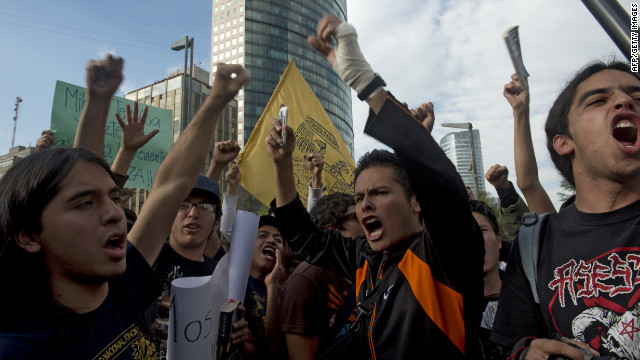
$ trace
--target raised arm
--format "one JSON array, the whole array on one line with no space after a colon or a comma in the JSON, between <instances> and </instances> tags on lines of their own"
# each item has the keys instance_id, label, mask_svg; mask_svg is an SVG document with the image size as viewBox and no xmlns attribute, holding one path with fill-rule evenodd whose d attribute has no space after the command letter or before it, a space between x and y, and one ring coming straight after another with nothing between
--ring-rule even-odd
<instances>
[{"instance_id":1,"label":"raised arm","mask_svg":"<svg viewBox=\"0 0 640 360\"><path fill-rule=\"evenodd\" d=\"M548 195L541 184L538 175L538 170L531 135L529 115L529 90L521 88L517 75L513 73L511 82L505 85L503 94L513 109L514 125L514 155L517 184L521 191L531 211L538 213L538 214L556 211Z\"/></svg>"},{"instance_id":2,"label":"raised arm","mask_svg":"<svg viewBox=\"0 0 640 360\"><path fill-rule=\"evenodd\" d=\"M238 187L240 183L241 179L241 173L240 168L236 163L225 173L225 178L227 181L227 185L226 194L234 196L237 196L238 192Z\"/></svg>"},{"instance_id":3,"label":"raised arm","mask_svg":"<svg viewBox=\"0 0 640 360\"><path fill-rule=\"evenodd\" d=\"M307 211L310 212L315 206L318 200L322 197L323 187L322 178L322 174L324 163L324 159L322 155L313 153L310 153L305 156L307 163L307 168L311 174L311 180L309 184L309 193L307 199Z\"/></svg>"},{"instance_id":4,"label":"raised arm","mask_svg":"<svg viewBox=\"0 0 640 360\"><path fill-rule=\"evenodd\" d=\"M173 146L160 166L158 170L148 198L134 226L129 234L129 239L150 264L153 264L161 249L177 212L179 203L186 198L194 184L198 173L206 159L207 151L212 140L217 121L227 104L250 78L248 74L240 65L230 65L219 63L217 72L211 93L180 137Z\"/></svg>"},{"instance_id":5,"label":"raised arm","mask_svg":"<svg viewBox=\"0 0 640 360\"><path fill-rule=\"evenodd\" d=\"M74 141L74 147L83 147L91 151L101 157L104 157L104 134L108 112L112 97L118 88L123 78L122 72L123 64L122 58L112 56L108 55L104 60L92 60L88 63L86 76L87 90L87 100L80 118Z\"/></svg>"},{"instance_id":6,"label":"raised arm","mask_svg":"<svg viewBox=\"0 0 640 360\"><path fill-rule=\"evenodd\" d=\"M289 203L296 199L297 195L295 184L293 169L292 155L295 144L295 134L291 126L285 125L288 140L290 139L294 141L288 141L283 145L281 134L282 127L280 122L274 118L270 120L272 125L269 135L265 138L266 149L273 162L274 168L274 176L276 199L276 206L279 207Z\"/></svg>"},{"instance_id":7,"label":"raised arm","mask_svg":"<svg viewBox=\"0 0 640 360\"><path fill-rule=\"evenodd\" d=\"M508 170L506 166L496 164L491 166L485 175L486 180L496 189L500 202L500 211L501 215L498 219L499 224L505 235L507 240L512 241L518 233L519 229L522 224L521 219L525 212L530 212L523 199L517 193L513 185L508 179Z\"/></svg>"},{"instance_id":8,"label":"raised arm","mask_svg":"<svg viewBox=\"0 0 640 360\"><path fill-rule=\"evenodd\" d=\"M435 119L434 106L432 102L428 102L420 105L418 108L410 110L412 115L425 127L430 135L432 132L432 130L435 123ZM406 103L402 102L405 107L408 107Z\"/></svg>"},{"instance_id":9,"label":"raised arm","mask_svg":"<svg viewBox=\"0 0 640 360\"><path fill-rule=\"evenodd\" d=\"M54 143L53 131L49 130L43 130L40 137L37 139L36 144L36 150L39 151L45 150L50 148Z\"/></svg>"},{"instance_id":10,"label":"raised arm","mask_svg":"<svg viewBox=\"0 0 640 360\"><path fill-rule=\"evenodd\" d=\"M357 39L357 34L354 27L331 14L326 14L319 22L316 29L317 36L312 35L307 38L309 44L313 47L326 58L343 81L359 94L363 92L376 76L373 70L362 54ZM381 86L376 88L367 96L366 100L372 111L377 114L386 100L386 91ZM334 36L336 40L335 48L332 46Z\"/></svg>"},{"instance_id":11,"label":"raised arm","mask_svg":"<svg viewBox=\"0 0 640 360\"><path fill-rule=\"evenodd\" d=\"M223 196L221 224L221 232L225 237L226 239L230 241L237 207L237 189L241 180L241 172L238 165L234 164L225 174L227 188Z\"/></svg>"},{"instance_id":12,"label":"raised arm","mask_svg":"<svg viewBox=\"0 0 640 360\"><path fill-rule=\"evenodd\" d=\"M214 149L212 158L206 176L217 182L219 181L226 165L237 157L240 151L240 148L237 142L232 140L220 142L214 143Z\"/></svg>"},{"instance_id":13,"label":"raised arm","mask_svg":"<svg viewBox=\"0 0 640 360\"><path fill-rule=\"evenodd\" d=\"M156 129L145 135L144 128L149 107L145 106L140 117L138 117L138 103L135 101L133 115L129 105L126 105L126 116L127 122L125 123L118 113L114 114L122 130L121 144L111 168L114 173L126 176L130 165L137 150L141 148L157 134L160 130Z\"/></svg>"},{"instance_id":14,"label":"raised arm","mask_svg":"<svg viewBox=\"0 0 640 360\"><path fill-rule=\"evenodd\" d=\"M280 291L282 279L287 277L285 276L286 269L282 262L282 253L280 249L276 249L276 264L273 270L265 277L265 284L267 288L266 322L265 327L265 336L268 348L269 354L279 354L283 340L280 325Z\"/></svg>"}]
</instances>

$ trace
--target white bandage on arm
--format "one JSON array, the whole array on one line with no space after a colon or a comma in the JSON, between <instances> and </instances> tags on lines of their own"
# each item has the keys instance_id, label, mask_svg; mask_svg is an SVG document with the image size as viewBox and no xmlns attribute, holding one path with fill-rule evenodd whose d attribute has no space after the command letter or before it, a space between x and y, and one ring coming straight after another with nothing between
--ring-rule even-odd
<instances>
[{"instance_id":1,"label":"white bandage on arm","mask_svg":"<svg viewBox=\"0 0 640 360\"><path fill-rule=\"evenodd\" d=\"M311 211L316 205L318 201L322 196L323 190L323 188L314 188L311 186L311 182L309 182L308 187L309 191L307 201L308 199L307 206L307 210L310 214Z\"/></svg>"},{"instance_id":2,"label":"white bandage on arm","mask_svg":"<svg viewBox=\"0 0 640 360\"><path fill-rule=\"evenodd\" d=\"M223 195L222 212L221 222L220 229L221 233L225 236L225 238L230 240L233 228L233 224L235 219L237 206L237 196L224 193Z\"/></svg>"},{"instance_id":3,"label":"white bandage on arm","mask_svg":"<svg viewBox=\"0 0 640 360\"><path fill-rule=\"evenodd\" d=\"M352 88L358 93L362 92L375 76L374 72L362 53L359 47L356 30L350 23L343 22L336 27L334 34L336 42L335 53L336 59L333 66L334 69L344 82Z\"/></svg>"}]
</instances>

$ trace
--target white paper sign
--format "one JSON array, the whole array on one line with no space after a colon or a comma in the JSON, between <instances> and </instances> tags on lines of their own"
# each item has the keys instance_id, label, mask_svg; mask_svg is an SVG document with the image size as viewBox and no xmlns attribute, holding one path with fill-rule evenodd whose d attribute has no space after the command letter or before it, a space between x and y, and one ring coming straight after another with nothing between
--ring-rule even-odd
<instances>
[{"instance_id":1,"label":"white paper sign","mask_svg":"<svg viewBox=\"0 0 640 360\"><path fill-rule=\"evenodd\" d=\"M239 210L236 215L233 227L233 230L230 242L229 261L229 299L244 301L246 289L252 258L259 222L259 216L255 213Z\"/></svg>"},{"instance_id":2,"label":"white paper sign","mask_svg":"<svg viewBox=\"0 0 640 360\"><path fill-rule=\"evenodd\" d=\"M208 360L215 359L220 310L231 299L244 300L251 262L259 221L259 216L250 212L238 211L234 224L230 252L221 258L214 271L213 275L201 277L186 277L173 280L171 286L171 297L167 346L167 359L172 360L189 359L197 360L201 359Z\"/></svg>"},{"instance_id":3,"label":"white paper sign","mask_svg":"<svg viewBox=\"0 0 640 360\"><path fill-rule=\"evenodd\" d=\"M167 343L167 356L168 360L191 359L195 360L202 359L215 359L215 351L218 329L220 309L228 302L228 288L229 258L228 253L220 260L211 276L197 277L186 277L173 280L171 286L171 298L169 320L169 327Z\"/></svg>"}]
</instances>

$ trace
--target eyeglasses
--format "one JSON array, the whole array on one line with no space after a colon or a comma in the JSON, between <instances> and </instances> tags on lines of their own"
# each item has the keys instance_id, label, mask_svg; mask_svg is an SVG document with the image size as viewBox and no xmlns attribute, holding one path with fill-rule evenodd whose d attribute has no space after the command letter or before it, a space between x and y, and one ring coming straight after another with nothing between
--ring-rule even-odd
<instances>
[{"instance_id":1,"label":"eyeglasses","mask_svg":"<svg viewBox=\"0 0 640 360\"><path fill-rule=\"evenodd\" d=\"M338 220L338 228L341 229L342 229L344 223L352 219L356 219L356 212L352 212L345 215Z\"/></svg>"},{"instance_id":2,"label":"eyeglasses","mask_svg":"<svg viewBox=\"0 0 640 360\"><path fill-rule=\"evenodd\" d=\"M211 213L211 214L215 212L217 208L216 205L209 203L201 203L197 204L191 203L187 201L183 201L180 205L179 210L183 212L190 212L193 206L194 207L195 206L199 212L201 211L207 213Z\"/></svg>"}]
</instances>

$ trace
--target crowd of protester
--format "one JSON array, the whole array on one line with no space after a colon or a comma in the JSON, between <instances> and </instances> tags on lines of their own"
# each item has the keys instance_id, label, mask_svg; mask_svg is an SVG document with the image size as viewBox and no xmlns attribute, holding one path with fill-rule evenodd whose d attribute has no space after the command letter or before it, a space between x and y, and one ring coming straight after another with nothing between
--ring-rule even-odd
<instances>
[{"instance_id":1,"label":"crowd of protester","mask_svg":"<svg viewBox=\"0 0 640 360\"><path fill-rule=\"evenodd\" d=\"M325 15L308 41L371 109L364 132L394 150L372 150L357 160L353 193L326 193L322 180L324 160L321 154L306 154L310 178L306 208L297 195L293 171L294 129L273 119L264 147L273 163L275 188L270 214L260 216L240 318L233 326L232 343L242 344L241 359L405 359L414 357L440 359L640 359L640 140L640 79L625 62L593 63L582 69L567 83L550 110L545 127L549 156L576 193L557 212L539 179L529 123L529 92L514 74L502 93L513 110L515 170L519 195L506 167L496 164L485 173L500 198L497 213L488 204L476 199L430 134L436 119L432 102L411 109L388 92L381 77L374 72L358 46L356 28L332 15ZM56 134L46 129L36 143L37 152L13 166L0 181L0 359L164 359L167 355L171 282L177 278L211 275L222 257L230 251L241 171L233 162L241 150L234 140L217 142L206 174L199 174L223 108L250 78L240 65L218 64L213 90L161 164L143 208L136 214L124 205L132 192L124 187L133 155L158 132L143 132L148 108L126 107L126 120L116 115L122 130L121 146L111 167L103 160L104 134L108 104L122 80L123 59L110 56L87 64L87 102L79 121L73 149L51 149ZM224 174L227 186L222 195L218 183Z\"/></svg>"}]
</instances>

